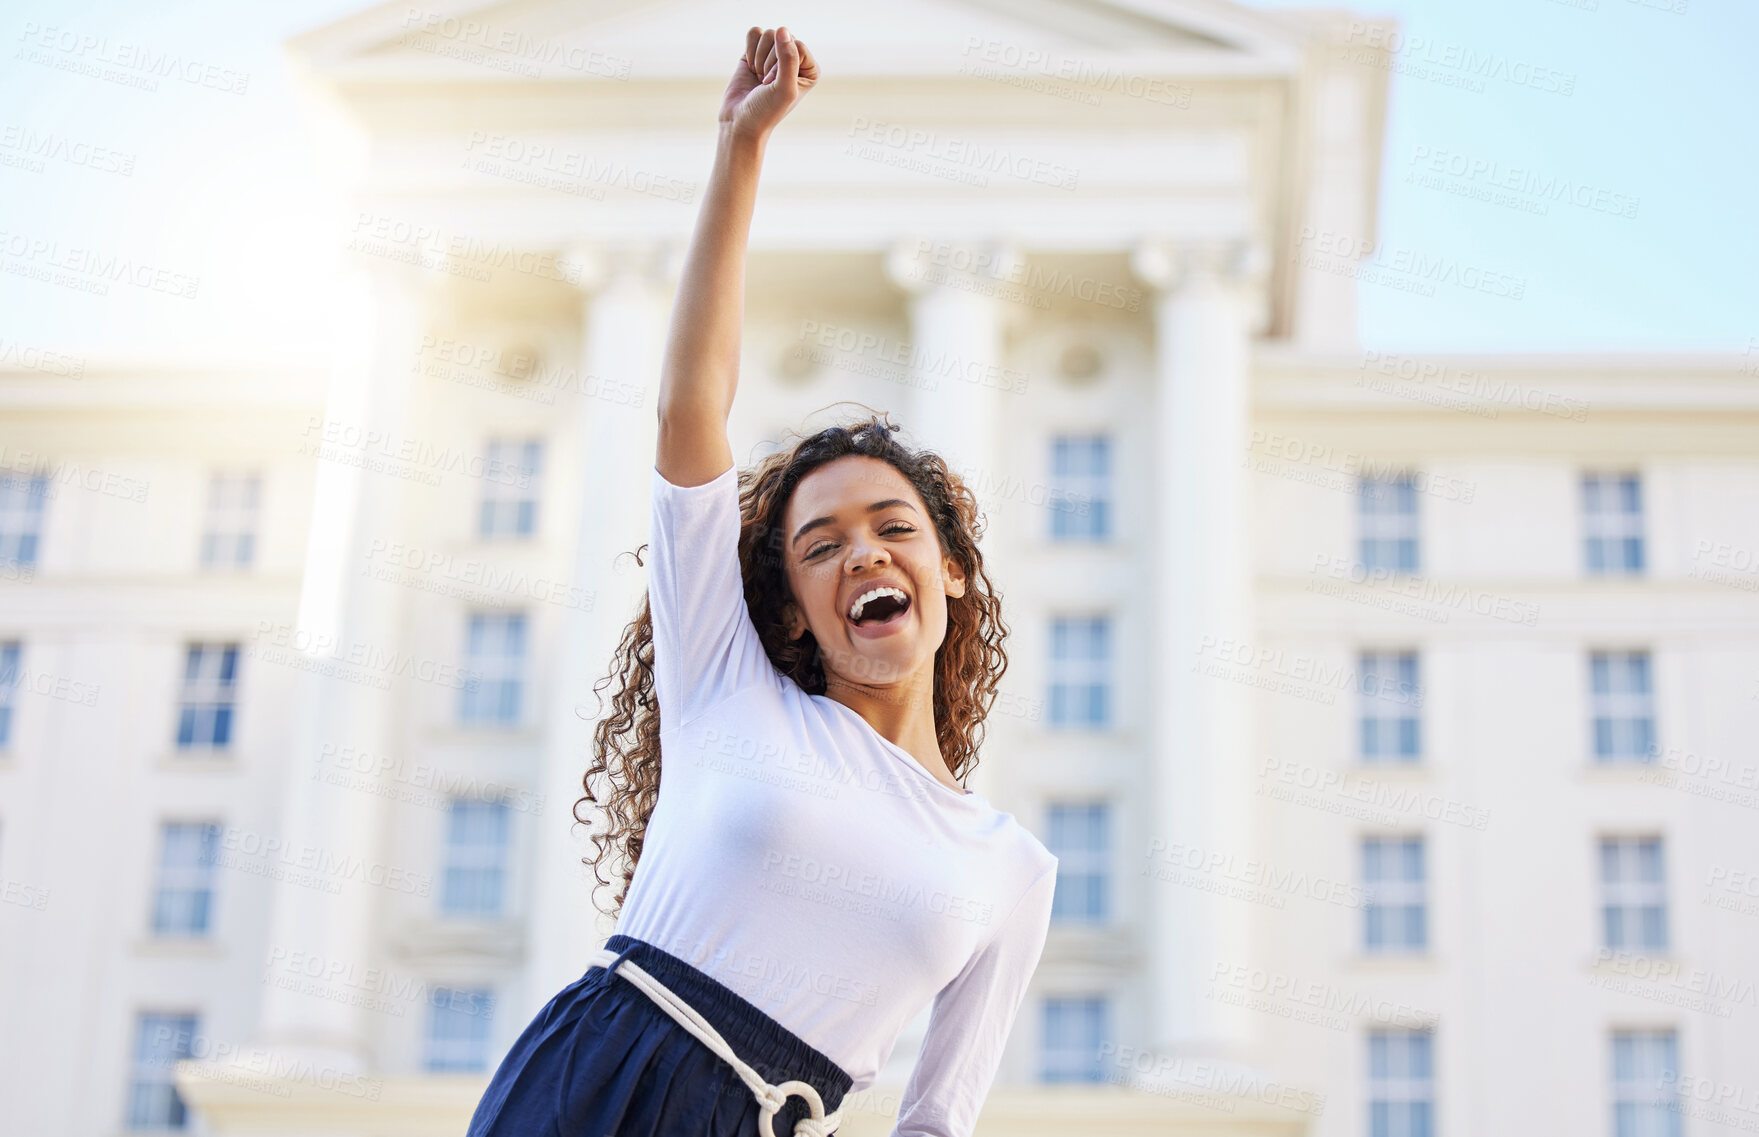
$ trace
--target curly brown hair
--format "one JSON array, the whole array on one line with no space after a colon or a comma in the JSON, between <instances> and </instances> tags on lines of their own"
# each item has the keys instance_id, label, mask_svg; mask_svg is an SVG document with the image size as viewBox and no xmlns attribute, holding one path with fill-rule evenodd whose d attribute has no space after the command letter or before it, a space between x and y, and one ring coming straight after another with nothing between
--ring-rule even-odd
<instances>
[{"instance_id":1,"label":"curly brown hair","mask_svg":"<svg viewBox=\"0 0 1759 1137\"><path fill-rule=\"evenodd\" d=\"M784 608L793 599L781 555L785 513L797 485L811 472L841 457L864 456L888 462L909 481L928 510L943 552L957 561L967 575L964 596L947 598L947 628L935 655L933 698L937 742L952 774L962 780L977 764L985 723L1007 665L999 594L985 572L979 543L984 527L973 492L938 454L901 445L884 413L805 435L789 432L797 441L738 473L741 531L738 545L745 599L753 623L772 665L811 695L827 690L822 655L810 629L794 640L787 639ZM614 682L610 713L599 720L594 732L593 759L582 779L584 793L573 805L574 820L592 829L593 852L582 858L600 885L611 883L598 872L605 855L618 847L627 861L609 916L620 912L643 847L647 824L657 799L661 770L660 709L654 694L651 605L644 594L641 611L625 628L608 673L594 685L595 695ZM603 819L582 815L582 806L601 806Z\"/></svg>"}]
</instances>

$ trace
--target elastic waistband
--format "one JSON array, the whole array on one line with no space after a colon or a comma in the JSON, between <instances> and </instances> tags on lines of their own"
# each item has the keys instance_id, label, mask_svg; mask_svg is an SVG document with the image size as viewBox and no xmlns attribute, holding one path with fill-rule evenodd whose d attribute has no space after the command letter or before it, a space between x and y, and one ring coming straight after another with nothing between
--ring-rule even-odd
<instances>
[{"instance_id":1,"label":"elastic waistband","mask_svg":"<svg viewBox=\"0 0 1759 1137\"><path fill-rule=\"evenodd\" d=\"M632 961L695 1009L722 1035L737 1056L773 1084L792 1079L809 1082L818 1090L827 1112L835 1111L854 1081L841 1067L742 996L684 960L640 939L618 934L607 939L605 947ZM648 995L636 989L635 995L646 1002Z\"/></svg>"}]
</instances>

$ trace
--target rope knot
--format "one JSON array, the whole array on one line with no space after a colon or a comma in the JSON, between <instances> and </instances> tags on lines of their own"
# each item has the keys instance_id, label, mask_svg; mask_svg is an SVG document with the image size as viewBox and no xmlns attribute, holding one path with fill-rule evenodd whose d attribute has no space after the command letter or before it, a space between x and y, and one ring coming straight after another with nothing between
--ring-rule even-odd
<instances>
[{"instance_id":1,"label":"rope knot","mask_svg":"<svg viewBox=\"0 0 1759 1137\"><path fill-rule=\"evenodd\" d=\"M832 1137L841 1119L839 1113L831 1113L821 1119L815 1118L800 1119L796 1124L793 1132L795 1137Z\"/></svg>"}]
</instances>

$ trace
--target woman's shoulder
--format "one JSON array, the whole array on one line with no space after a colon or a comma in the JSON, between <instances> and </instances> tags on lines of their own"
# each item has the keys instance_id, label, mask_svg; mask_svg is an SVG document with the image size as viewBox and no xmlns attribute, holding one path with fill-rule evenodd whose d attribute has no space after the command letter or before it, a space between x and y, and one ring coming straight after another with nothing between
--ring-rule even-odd
<instances>
[{"instance_id":1,"label":"woman's shoulder","mask_svg":"<svg viewBox=\"0 0 1759 1137\"><path fill-rule=\"evenodd\" d=\"M1058 859L1035 833L1014 813L1002 810L991 806L999 822L999 829L1003 838L1004 856L1021 877L1023 887L1054 871L1058 865Z\"/></svg>"},{"instance_id":2,"label":"woman's shoulder","mask_svg":"<svg viewBox=\"0 0 1759 1137\"><path fill-rule=\"evenodd\" d=\"M1020 855L1023 863L1028 867L1030 879L1035 880L1047 874L1054 873L1059 864L1059 860L1035 833L1023 825L1020 826L1022 850Z\"/></svg>"}]
</instances>

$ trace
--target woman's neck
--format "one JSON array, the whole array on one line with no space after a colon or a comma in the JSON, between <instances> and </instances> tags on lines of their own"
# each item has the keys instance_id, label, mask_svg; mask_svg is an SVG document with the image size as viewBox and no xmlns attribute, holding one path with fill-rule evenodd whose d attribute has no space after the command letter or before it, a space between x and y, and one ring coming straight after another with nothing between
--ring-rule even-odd
<instances>
[{"instance_id":1,"label":"woman's neck","mask_svg":"<svg viewBox=\"0 0 1759 1137\"><path fill-rule=\"evenodd\" d=\"M858 683L826 671L826 696L854 710L880 735L913 756L931 776L956 792L966 792L953 778L939 747L934 714L932 669L924 668L896 684L885 686Z\"/></svg>"}]
</instances>

